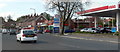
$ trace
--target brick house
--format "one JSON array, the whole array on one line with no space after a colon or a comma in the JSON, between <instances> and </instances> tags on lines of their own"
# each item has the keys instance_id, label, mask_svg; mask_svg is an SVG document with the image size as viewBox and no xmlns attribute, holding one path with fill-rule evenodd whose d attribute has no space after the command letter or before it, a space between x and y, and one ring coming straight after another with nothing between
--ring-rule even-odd
<instances>
[{"instance_id":1,"label":"brick house","mask_svg":"<svg viewBox=\"0 0 120 52\"><path fill-rule=\"evenodd\" d=\"M66 29L74 29L75 27L74 21L70 19L68 19L65 24L64 24Z\"/></svg>"},{"instance_id":2,"label":"brick house","mask_svg":"<svg viewBox=\"0 0 120 52\"><path fill-rule=\"evenodd\" d=\"M0 17L0 28L1 30L6 22L3 17Z\"/></svg>"},{"instance_id":3,"label":"brick house","mask_svg":"<svg viewBox=\"0 0 120 52\"><path fill-rule=\"evenodd\" d=\"M41 15L36 15L34 16L30 15L32 16L28 15L25 19L19 22L18 21L16 27L20 28L29 27L34 27L38 29L42 27L43 29L43 27L46 28L47 28L48 24L47 26L47 22L46 24L45 21L48 21L45 17Z\"/></svg>"},{"instance_id":4,"label":"brick house","mask_svg":"<svg viewBox=\"0 0 120 52\"><path fill-rule=\"evenodd\" d=\"M11 19L12 20L8 20L8 22L1 22L3 23L2 27L6 29L16 29L16 22Z\"/></svg>"},{"instance_id":5,"label":"brick house","mask_svg":"<svg viewBox=\"0 0 120 52\"><path fill-rule=\"evenodd\" d=\"M94 27L95 19L94 17L88 17L90 18L80 19L73 19L75 26L75 28L78 28L81 29L78 27L83 26L83 28L89 28ZM97 26L99 27L103 27L98 23L103 21L101 19L97 19Z\"/></svg>"}]
</instances>

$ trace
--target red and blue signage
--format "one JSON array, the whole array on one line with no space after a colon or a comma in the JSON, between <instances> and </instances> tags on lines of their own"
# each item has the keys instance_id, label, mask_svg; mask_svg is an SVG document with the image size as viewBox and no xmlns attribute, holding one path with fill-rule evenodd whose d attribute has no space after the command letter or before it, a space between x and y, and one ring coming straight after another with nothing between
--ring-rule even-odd
<instances>
[{"instance_id":1,"label":"red and blue signage","mask_svg":"<svg viewBox=\"0 0 120 52\"><path fill-rule=\"evenodd\" d=\"M59 27L54 27L54 33L59 33Z\"/></svg>"},{"instance_id":2,"label":"red and blue signage","mask_svg":"<svg viewBox=\"0 0 120 52\"><path fill-rule=\"evenodd\" d=\"M59 15L55 15L55 16L53 24L54 33L59 33L60 27L60 16Z\"/></svg>"}]
</instances>

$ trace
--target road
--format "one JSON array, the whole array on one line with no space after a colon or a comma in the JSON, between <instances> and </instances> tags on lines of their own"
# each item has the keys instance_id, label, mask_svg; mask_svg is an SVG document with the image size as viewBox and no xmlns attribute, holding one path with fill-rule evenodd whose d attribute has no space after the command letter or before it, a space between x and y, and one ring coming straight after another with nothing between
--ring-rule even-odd
<instances>
[{"instance_id":1,"label":"road","mask_svg":"<svg viewBox=\"0 0 120 52\"><path fill-rule=\"evenodd\" d=\"M3 34L2 35L2 49L5 50L118 50L118 44L116 43L105 42L95 41L89 40L75 39L63 37L56 36L49 34L38 34L38 39L37 43L27 42L21 43L16 41L16 36L15 35Z\"/></svg>"}]
</instances>

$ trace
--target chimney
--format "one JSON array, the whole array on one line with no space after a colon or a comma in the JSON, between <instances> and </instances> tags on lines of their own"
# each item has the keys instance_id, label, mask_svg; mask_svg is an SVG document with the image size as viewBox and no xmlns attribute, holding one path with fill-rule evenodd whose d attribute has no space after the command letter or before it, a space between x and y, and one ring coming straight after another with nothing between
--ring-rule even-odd
<instances>
[{"instance_id":1,"label":"chimney","mask_svg":"<svg viewBox=\"0 0 120 52\"><path fill-rule=\"evenodd\" d=\"M37 18L39 16L37 13Z\"/></svg>"},{"instance_id":2,"label":"chimney","mask_svg":"<svg viewBox=\"0 0 120 52\"><path fill-rule=\"evenodd\" d=\"M36 17L36 13L35 12L34 17Z\"/></svg>"}]
</instances>

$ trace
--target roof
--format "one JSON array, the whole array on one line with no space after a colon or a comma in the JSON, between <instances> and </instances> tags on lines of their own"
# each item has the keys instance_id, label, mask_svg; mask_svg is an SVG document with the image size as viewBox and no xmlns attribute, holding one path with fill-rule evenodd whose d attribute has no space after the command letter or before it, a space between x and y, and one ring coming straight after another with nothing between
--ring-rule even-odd
<instances>
[{"instance_id":1,"label":"roof","mask_svg":"<svg viewBox=\"0 0 120 52\"><path fill-rule=\"evenodd\" d=\"M42 16L35 17L28 19L27 18L27 22L30 22L34 20L36 21L42 17L47 20L44 16L40 15Z\"/></svg>"}]
</instances>

